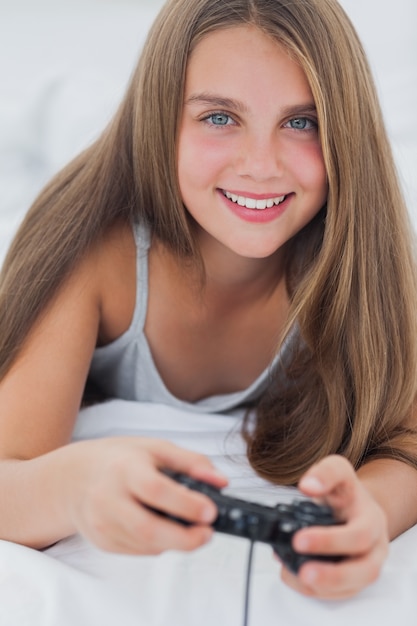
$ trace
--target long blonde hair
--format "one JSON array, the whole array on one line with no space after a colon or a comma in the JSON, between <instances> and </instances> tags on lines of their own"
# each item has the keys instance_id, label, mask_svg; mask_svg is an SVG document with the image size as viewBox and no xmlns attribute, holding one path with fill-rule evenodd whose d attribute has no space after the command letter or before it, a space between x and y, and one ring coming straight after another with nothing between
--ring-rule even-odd
<instances>
[{"instance_id":1,"label":"long blonde hair","mask_svg":"<svg viewBox=\"0 0 417 626\"><path fill-rule=\"evenodd\" d=\"M191 220L181 200L177 177L177 140L187 61L192 50L203 37L217 29L252 23L280 43L305 71L317 108L323 154L329 181L328 202L317 217L288 244L287 278L292 304L287 330L297 327L290 360L272 374L270 387L256 408L256 423L246 421L244 430L250 461L260 474L281 483L294 483L310 464L330 452L344 453L356 467L373 456L398 457L417 466L415 435L410 419L417 383L417 304L415 270L409 224L373 83L364 52L350 21L336 0L169 0L154 23L125 96L111 124L93 145L61 171L39 195L25 218L4 263L0 285L0 377L6 373L34 322L87 250L118 220L148 222L154 235L182 258L199 259Z\"/></svg>"}]
</instances>

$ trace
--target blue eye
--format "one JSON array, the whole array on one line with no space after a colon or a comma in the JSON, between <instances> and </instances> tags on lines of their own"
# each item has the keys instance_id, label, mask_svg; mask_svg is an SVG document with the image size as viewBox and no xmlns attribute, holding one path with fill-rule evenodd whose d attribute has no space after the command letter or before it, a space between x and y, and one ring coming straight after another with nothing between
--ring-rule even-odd
<instances>
[{"instance_id":1,"label":"blue eye","mask_svg":"<svg viewBox=\"0 0 417 626\"><path fill-rule=\"evenodd\" d=\"M299 130L303 131L316 129L317 125L314 121L308 118L304 117L300 117L298 118L294 118L290 120L284 125L290 128L295 130Z\"/></svg>"},{"instance_id":2,"label":"blue eye","mask_svg":"<svg viewBox=\"0 0 417 626\"><path fill-rule=\"evenodd\" d=\"M215 114L211 114L204 119L207 121L209 121L209 123L215 126L225 126L233 122L232 118L228 115L224 113L213 113Z\"/></svg>"}]
</instances>

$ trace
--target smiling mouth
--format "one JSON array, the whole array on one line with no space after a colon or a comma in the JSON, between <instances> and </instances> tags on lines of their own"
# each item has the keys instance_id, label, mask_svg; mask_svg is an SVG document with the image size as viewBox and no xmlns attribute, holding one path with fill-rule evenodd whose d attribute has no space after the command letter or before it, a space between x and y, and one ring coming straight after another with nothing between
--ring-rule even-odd
<instances>
[{"instance_id":1,"label":"smiling mouth","mask_svg":"<svg viewBox=\"0 0 417 626\"><path fill-rule=\"evenodd\" d=\"M222 190L223 195L232 202L248 209L263 210L277 206L283 202L286 199L287 195L278 196L265 199L258 199L246 197L231 193L225 190Z\"/></svg>"}]
</instances>

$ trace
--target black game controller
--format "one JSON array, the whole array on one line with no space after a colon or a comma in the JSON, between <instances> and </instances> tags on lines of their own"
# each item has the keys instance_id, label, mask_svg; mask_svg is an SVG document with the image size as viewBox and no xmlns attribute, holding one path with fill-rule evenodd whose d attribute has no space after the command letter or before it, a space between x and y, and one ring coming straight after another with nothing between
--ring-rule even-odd
<instances>
[{"instance_id":1,"label":"black game controller","mask_svg":"<svg viewBox=\"0 0 417 626\"><path fill-rule=\"evenodd\" d=\"M325 505L320 505L310 500L295 500L290 504L280 503L273 507L263 505L234 498L224 494L217 488L204 482L194 479L187 475L178 472L164 471L165 474L182 485L206 495L217 505L218 515L212 525L216 531L227 534L269 544L287 568L296 574L303 563L309 560L339 561L341 557L297 553L292 547L292 537L301 528L312 526L327 526L341 524L333 515L331 508ZM189 526L189 522L176 517L168 516L172 520Z\"/></svg>"}]
</instances>

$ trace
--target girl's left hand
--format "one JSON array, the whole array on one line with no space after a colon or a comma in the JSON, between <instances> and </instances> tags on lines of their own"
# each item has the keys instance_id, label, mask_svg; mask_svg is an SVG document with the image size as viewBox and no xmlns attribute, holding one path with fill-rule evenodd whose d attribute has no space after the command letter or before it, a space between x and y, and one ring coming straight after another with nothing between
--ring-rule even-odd
<instances>
[{"instance_id":1,"label":"girl's left hand","mask_svg":"<svg viewBox=\"0 0 417 626\"><path fill-rule=\"evenodd\" d=\"M293 539L293 546L297 551L306 553L342 555L346 558L337 563L314 561L309 561L302 566L296 576L283 567L282 578L290 587L305 595L323 599L345 599L352 596L377 579L388 553L389 540L386 514L362 483L351 465L344 457L333 455L327 457L312 467L302 478L298 486L301 492L307 496L325 501L345 524L331 527L314 527L298 530Z\"/></svg>"}]
</instances>

